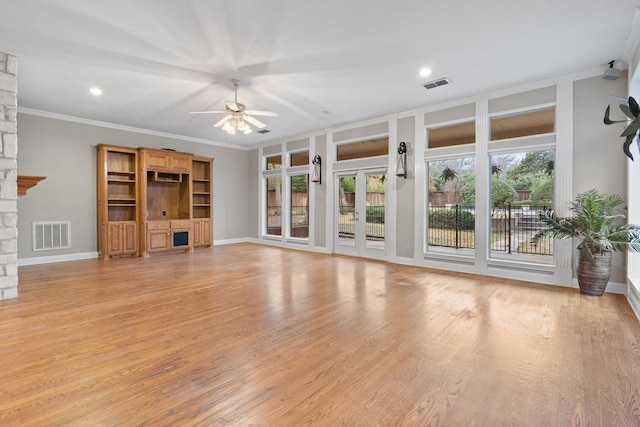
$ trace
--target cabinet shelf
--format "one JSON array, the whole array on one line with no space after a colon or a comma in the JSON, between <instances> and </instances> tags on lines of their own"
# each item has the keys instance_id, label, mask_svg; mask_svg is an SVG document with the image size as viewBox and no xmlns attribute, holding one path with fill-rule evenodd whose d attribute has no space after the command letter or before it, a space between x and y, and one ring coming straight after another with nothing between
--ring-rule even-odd
<instances>
[{"instance_id":1,"label":"cabinet shelf","mask_svg":"<svg viewBox=\"0 0 640 427\"><path fill-rule=\"evenodd\" d=\"M133 178L129 179L125 179L113 178L111 177L107 179L108 183L116 183L131 184L135 184L136 182L137 181Z\"/></svg>"},{"instance_id":2,"label":"cabinet shelf","mask_svg":"<svg viewBox=\"0 0 640 427\"><path fill-rule=\"evenodd\" d=\"M111 205L113 203L120 203L124 204L124 203L132 205L136 204L135 203L135 198L123 198L111 197L108 199L108 203Z\"/></svg>"},{"instance_id":3,"label":"cabinet shelf","mask_svg":"<svg viewBox=\"0 0 640 427\"><path fill-rule=\"evenodd\" d=\"M108 169L110 170L107 170L107 174L112 175L110 174L119 175L135 175L136 171L134 170L113 169L112 169Z\"/></svg>"}]
</instances>

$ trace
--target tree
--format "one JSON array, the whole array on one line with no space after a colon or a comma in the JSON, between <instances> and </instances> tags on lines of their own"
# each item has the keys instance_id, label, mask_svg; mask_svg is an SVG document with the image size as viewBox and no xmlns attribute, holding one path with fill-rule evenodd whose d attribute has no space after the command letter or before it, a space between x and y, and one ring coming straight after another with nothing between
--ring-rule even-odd
<instances>
[{"instance_id":1,"label":"tree","mask_svg":"<svg viewBox=\"0 0 640 427\"><path fill-rule=\"evenodd\" d=\"M494 175L492 178L491 195L491 199L492 207L503 206L518 200L518 195L516 191L508 181L504 180L499 177ZM475 206L475 176L472 174L465 174L459 179L465 183L461 186L460 192L460 196L462 200L462 204L466 206Z\"/></svg>"},{"instance_id":2,"label":"tree","mask_svg":"<svg viewBox=\"0 0 640 427\"><path fill-rule=\"evenodd\" d=\"M345 193L349 192L350 193L355 193L355 177L348 176L346 177L340 178L339 191L341 213L346 213L342 211L349 205Z\"/></svg>"},{"instance_id":3,"label":"tree","mask_svg":"<svg viewBox=\"0 0 640 427\"><path fill-rule=\"evenodd\" d=\"M527 153L519 164L507 173L507 178L511 180L516 180L519 176L530 175L538 175L546 171L553 170L554 150L547 150L545 151L533 151Z\"/></svg>"},{"instance_id":4,"label":"tree","mask_svg":"<svg viewBox=\"0 0 640 427\"><path fill-rule=\"evenodd\" d=\"M458 173L453 169L447 166L442 172L440 176L440 179L445 183L450 182L448 181L453 181L458 177Z\"/></svg>"},{"instance_id":5,"label":"tree","mask_svg":"<svg viewBox=\"0 0 640 427\"><path fill-rule=\"evenodd\" d=\"M368 192L381 193L385 193L385 175L368 175L367 178L366 191Z\"/></svg>"},{"instance_id":6,"label":"tree","mask_svg":"<svg viewBox=\"0 0 640 427\"><path fill-rule=\"evenodd\" d=\"M466 206L475 206L475 174L463 174L463 179L464 183L461 188L460 193L462 204Z\"/></svg>"},{"instance_id":7,"label":"tree","mask_svg":"<svg viewBox=\"0 0 640 427\"><path fill-rule=\"evenodd\" d=\"M519 176L516 180L512 181L511 182L515 190L531 190L533 182L531 178L528 176Z\"/></svg>"},{"instance_id":8,"label":"tree","mask_svg":"<svg viewBox=\"0 0 640 427\"><path fill-rule=\"evenodd\" d=\"M495 207L500 206L504 206L508 204L518 200L518 195L516 191L510 183L504 180L499 177L494 175L491 182L491 192L492 206Z\"/></svg>"},{"instance_id":9,"label":"tree","mask_svg":"<svg viewBox=\"0 0 640 427\"><path fill-rule=\"evenodd\" d=\"M296 175L291 177L291 183L292 191L301 192L306 192L308 188L308 175Z\"/></svg>"},{"instance_id":10,"label":"tree","mask_svg":"<svg viewBox=\"0 0 640 427\"><path fill-rule=\"evenodd\" d=\"M544 176L536 179L532 187L532 191L530 196L530 200L533 205L540 206L551 206L553 202L554 182L552 177L548 176Z\"/></svg>"}]
</instances>

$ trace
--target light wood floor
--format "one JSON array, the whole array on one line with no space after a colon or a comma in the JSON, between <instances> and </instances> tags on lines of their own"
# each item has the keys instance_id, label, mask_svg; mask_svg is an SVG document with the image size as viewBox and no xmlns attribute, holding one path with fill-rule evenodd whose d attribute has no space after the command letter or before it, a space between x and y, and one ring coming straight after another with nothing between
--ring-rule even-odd
<instances>
[{"instance_id":1,"label":"light wood floor","mask_svg":"<svg viewBox=\"0 0 640 427\"><path fill-rule=\"evenodd\" d=\"M307 253L249 244L242 244L148 259L90 260L19 268L20 298L0 302L0 425L5 426L155 426L172 425L205 426L235 425L289 426L427 426L640 426L640 325L623 296L584 297L575 290L435 273L424 269L350 258Z\"/></svg>"}]
</instances>

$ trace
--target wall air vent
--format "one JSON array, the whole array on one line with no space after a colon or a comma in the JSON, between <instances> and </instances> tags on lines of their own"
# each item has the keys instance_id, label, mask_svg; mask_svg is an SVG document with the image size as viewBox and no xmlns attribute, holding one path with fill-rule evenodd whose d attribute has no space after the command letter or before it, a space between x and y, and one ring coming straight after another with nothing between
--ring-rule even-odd
<instances>
[{"instance_id":1,"label":"wall air vent","mask_svg":"<svg viewBox=\"0 0 640 427\"><path fill-rule=\"evenodd\" d=\"M442 78L440 79L434 80L430 82L428 82L423 85L427 90L436 88L442 86L451 84L451 81L447 78Z\"/></svg>"},{"instance_id":2,"label":"wall air vent","mask_svg":"<svg viewBox=\"0 0 640 427\"><path fill-rule=\"evenodd\" d=\"M70 248L70 222L66 221L67 222L34 222L32 231L33 239L33 250L36 251L50 250Z\"/></svg>"},{"instance_id":3,"label":"wall air vent","mask_svg":"<svg viewBox=\"0 0 640 427\"><path fill-rule=\"evenodd\" d=\"M261 129L263 130L259 130L258 133L263 134L269 133L271 131L267 129Z\"/></svg>"}]
</instances>

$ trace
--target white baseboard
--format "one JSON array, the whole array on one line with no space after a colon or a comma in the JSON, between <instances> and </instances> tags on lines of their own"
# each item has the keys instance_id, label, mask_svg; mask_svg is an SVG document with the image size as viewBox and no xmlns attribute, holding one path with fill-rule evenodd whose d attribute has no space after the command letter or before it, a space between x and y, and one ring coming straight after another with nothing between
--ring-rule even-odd
<instances>
[{"instance_id":1,"label":"white baseboard","mask_svg":"<svg viewBox=\"0 0 640 427\"><path fill-rule=\"evenodd\" d=\"M626 284L617 282L609 282L606 289L606 292L626 295L627 293L628 287Z\"/></svg>"},{"instance_id":2,"label":"white baseboard","mask_svg":"<svg viewBox=\"0 0 640 427\"><path fill-rule=\"evenodd\" d=\"M18 259L18 266L26 266L70 261L89 259L98 258L98 252L88 252L84 253L80 253L61 255L38 257L26 258Z\"/></svg>"},{"instance_id":3,"label":"white baseboard","mask_svg":"<svg viewBox=\"0 0 640 427\"><path fill-rule=\"evenodd\" d=\"M392 261L389 262L391 262L402 265L414 266L415 265L415 261L413 258L401 257L394 257L396 258Z\"/></svg>"},{"instance_id":4,"label":"white baseboard","mask_svg":"<svg viewBox=\"0 0 640 427\"><path fill-rule=\"evenodd\" d=\"M248 238L238 238L234 239L214 240L214 246L219 245L223 245L241 243L247 243L252 241L252 239Z\"/></svg>"},{"instance_id":5,"label":"white baseboard","mask_svg":"<svg viewBox=\"0 0 640 427\"><path fill-rule=\"evenodd\" d=\"M640 293L631 281L629 282L626 295L629 303L637 318L640 320Z\"/></svg>"},{"instance_id":6,"label":"white baseboard","mask_svg":"<svg viewBox=\"0 0 640 427\"><path fill-rule=\"evenodd\" d=\"M282 240L260 239L252 238L247 241L253 243L260 244L268 246L272 246L281 248L292 249L310 252L328 254L332 254L333 252L326 248L322 247L311 247L307 245L301 244L294 242L287 242L283 244Z\"/></svg>"}]
</instances>

